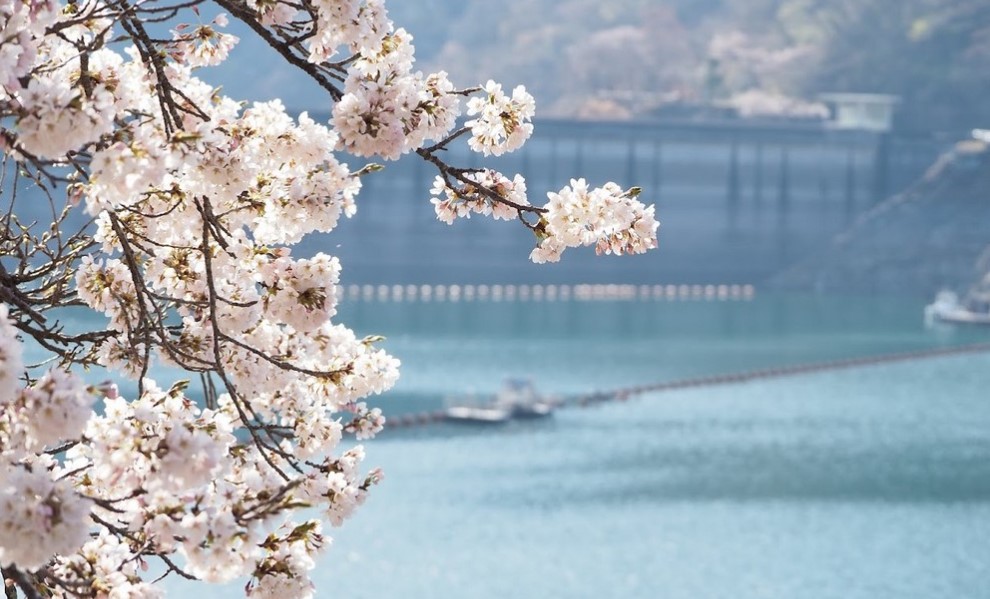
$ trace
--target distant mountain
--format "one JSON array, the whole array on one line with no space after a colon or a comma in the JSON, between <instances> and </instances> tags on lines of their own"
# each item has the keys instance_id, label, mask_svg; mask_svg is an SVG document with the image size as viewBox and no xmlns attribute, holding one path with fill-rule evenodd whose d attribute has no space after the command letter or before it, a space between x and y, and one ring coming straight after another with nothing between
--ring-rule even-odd
<instances>
[{"instance_id":1,"label":"distant mountain","mask_svg":"<svg viewBox=\"0 0 990 599\"><path fill-rule=\"evenodd\" d=\"M985 76L990 53L990 2L980 0L720 0L443 0L389 1L390 17L413 35L420 70L447 70L455 84L464 87L495 79L510 87L524 83L535 96L540 117L630 118L667 103L728 100L754 89L810 98L823 91L869 91L902 95L900 124L909 128L957 128L990 127L990 77ZM198 70L199 77L223 88L229 96L254 102L281 98L290 111L330 111L330 101L325 92L234 18L227 29L242 39L223 66ZM214 18L204 10L200 23Z\"/></svg>"},{"instance_id":2,"label":"distant mountain","mask_svg":"<svg viewBox=\"0 0 990 599\"><path fill-rule=\"evenodd\" d=\"M683 32L671 10L643 8L651 3L638 0L618 0L606 3L589 0L483 2L476 0L419 0L415 2L392 2L387 6L394 23L413 34L419 68L425 71L447 69L456 85L467 88L493 78L509 86L524 84L537 95L542 115L572 111L552 108L563 96L604 87L619 90L655 91L667 88L671 68L680 71L695 69L695 60L689 54ZM296 69L284 63L277 54L243 25L232 19L228 30L242 39L221 68L200 70L200 77L222 87L231 97L267 100L281 97L289 109L305 110L328 109L326 94ZM664 35L654 37L645 33L650 29L664 30Z\"/></svg>"},{"instance_id":3,"label":"distant mountain","mask_svg":"<svg viewBox=\"0 0 990 599\"><path fill-rule=\"evenodd\" d=\"M899 127L964 131L974 127L990 127L990 77L985 76L990 53L990 3L985 0L624 0L415 0L391 0L387 7L395 23L412 33L421 70L447 70L456 85L466 87L494 79L510 86L525 84L536 97L540 116L583 116L591 118L628 118L668 103L727 102L752 90L813 100L821 93L838 91L887 93L901 96ZM259 99L283 97L289 109L327 109L328 100L322 92L242 28L230 24L243 38L228 65L207 74L236 97Z\"/></svg>"}]
</instances>

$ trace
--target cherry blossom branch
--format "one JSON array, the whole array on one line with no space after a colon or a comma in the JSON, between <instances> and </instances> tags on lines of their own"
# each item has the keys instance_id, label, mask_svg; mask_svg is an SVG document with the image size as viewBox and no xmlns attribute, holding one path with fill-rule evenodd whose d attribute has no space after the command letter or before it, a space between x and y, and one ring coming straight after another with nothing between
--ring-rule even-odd
<instances>
[{"instance_id":1,"label":"cherry blossom branch","mask_svg":"<svg viewBox=\"0 0 990 599\"><path fill-rule=\"evenodd\" d=\"M4 581L11 579L24 595L26 599L44 599L42 594L36 588L36 583L30 576L14 566L6 566L2 570ZM11 595L9 588L5 585L5 592L9 598Z\"/></svg>"},{"instance_id":2,"label":"cherry blossom branch","mask_svg":"<svg viewBox=\"0 0 990 599\"><path fill-rule=\"evenodd\" d=\"M243 401L236 388L227 375L223 367L220 342L222 335L219 325L216 302L217 294L213 277L211 252L209 244L210 228L208 221L209 209L203 206L209 201L205 199L201 202L197 201L196 205L202 217L202 230L201 249L205 266L205 278L209 292L209 319L213 334L212 349L216 371L231 397L242 421L248 430L261 455L272 469L286 481L290 478L279 466L275 464L268 452L273 452L284 458L292 458L288 454L264 442L258 434L257 429L249 424L250 420L244 410L253 411L249 402Z\"/></svg>"},{"instance_id":3,"label":"cherry blossom branch","mask_svg":"<svg viewBox=\"0 0 990 599\"><path fill-rule=\"evenodd\" d=\"M385 424L381 412L362 401L395 385L398 361L335 321L340 263L323 252L300 259L289 248L313 232L329 232L354 212L359 177L379 166L350 171L335 152L387 161L414 152L438 169L432 200L439 218L448 222L474 212L523 223L538 237L533 261L553 261L566 246L591 245L607 253L641 252L655 245L656 222L635 194L612 184L589 190L581 179L553 194L546 206L530 205L523 176L449 165L440 154L459 141L487 157L517 150L531 136L535 102L521 86L507 93L497 83L457 90L442 71L425 75L415 70L411 36L391 23L380 0L332 3L215 1L325 90L334 108L329 124L287 115L281 102L239 103L199 78L200 69L222 63L237 39L216 29L227 25L224 14L193 28L178 23L168 40L162 25L206 0L117 0L100 4L33 0L12 3L0 16L13 62L0 86L0 143L6 151L0 187L12 200L0 227L0 430L2 493L27 503L18 520L0 513L2 556L17 567L4 572L24 594L80 595L112 583L123 597L152 594L139 571L146 555L162 558L166 572L209 580L250 576L249 589L262 595L309 589L305 570L323 541L320 521L339 524L354 511L381 473L361 474L362 446L339 450L342 437L372 438ZM137 396L124 399L113 384L90 387L64 367L73 364L103 366L137 381ZM52 227L18 221L17 187L30 180L47 195ZM186 395L187 380L163 389L149 376L153 358L200 375L204 401ZM76 332L59 320L59 310L81 304L109 317L104 329ZM27 376L20 335L31 337L60 367ZM93 217L80 231L67 232L68 213L83 209ZM66 184L70 206L57 210L53 192ZM306 507L321 512L321 520L289 521ZM469 120L457 127L463 101ZM184 559L181 570L171 560L178 552Z\"/></svg>"},{"instance_id":4,"label":"cherry blossom branch","mask_svg":"<svg viewBox=\"0 0 990 599\"><path fill-rule=\"evenodd\" d=\"M291 50L290 45L281 41L270 31L258 22L254 13L229 0L213 0L216 4L222 7L249 27L263 40L290 64L300 69L308 75L319 85L329 93L333 101L338 101L343 97L343 92L320 73L317 66L300 57Z\"/></svg>"}]
</instances>

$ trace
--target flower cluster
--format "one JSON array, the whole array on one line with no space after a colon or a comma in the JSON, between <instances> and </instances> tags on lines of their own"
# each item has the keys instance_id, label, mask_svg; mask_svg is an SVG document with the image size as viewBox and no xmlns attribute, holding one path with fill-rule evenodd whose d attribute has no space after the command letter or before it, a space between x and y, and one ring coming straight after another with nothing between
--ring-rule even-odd
<instances>
[{"instance_id":1,"label":"flower cluster","mask_svg":"<svg viewBox=\"0 0 990 599\"><path fill-rule=\"evenodd\" d=\"M49 371L31 385L19 390L17 399L8 407L5 420L12 435L23 435L21 442L26 449L37 450L54 446L59 442L76 438L90 414L94 399L79 378L65 371L56 369Z\"/></svg>"},{"instance_id":2,"label":"flower cluster","mask_svg":"<svg viewBox=\"0 0 990 599\"><path fill-rule=\"evenodd\" d=\"M311 520L287 530L279 531L283 534L273 533L265 543L266 553L265 558L259 562L253 574L254 582L248 584L247 596L258 599L280 599L286 597L298 597L311 595L313 591L312 584L304 574L314 567L314 556L323 546L322 528L320 520Z\"/></svg>"},{"instance_id":3,"label":"flower cluster","mask_svg":"<svg viewBox=\"0 0 990 599\"><path fill-rule=\"evenodd\" d=\"M57 479L52 462L45 464L41 459L16 463L0 463L0 535L3 540L0 544L0 565L15 564L22 568L31 569L42 567L56 554L70 554L82 546L88 538L91 503L76 493L68 481Z\"/></svg>"},{"instance_id":4,"label":"flower cluster","mask_svg":"<svg viewBox=\"0 0 990 599\"><path fill-rule=\"evenodd\" d=\"M22 374L22 348L8 314L8 307L0 303L0 565L14 564L31 569L42 567L56 554L69 553L79 548L88 538L91 501L76 493L71 483L65 479L57 462L44 453L45 449L78 436L90 414L91 398L78 378L58 370L48 372L33 385L19 390L15 380Z\"/></svg>"},{"instance_id":5,"label":"flower cluster","mask_svg":"<svg viewBox=\"0 0 990 599\"><path fill-rule=\"evenodd\" d=\"M173 32L174 46L172 56L178 61L183 62L192 67L217 65L226 60L231 49L236 45L239 40L235 35L220 33L217 28L228 26L228 20L226 15L221 14L214 18L212 25L200 25L187 34L188 25L180 24Z\"/></svg>"},{"instance_id":6,"label":"flower cluster","mask_svg":"<svg viewBox=\"0 0 990 599\"><path fill-rule=\"evenodd\" d=\"M53 159L62 157L65 153L97 140L111 131L115 114L113 96L104 84L96 83L88 95L69 85L70 72L60 74L56 71L45 77L32 78L26 87L16 91L11 90L14 101L19 105L18 122L20 149L39 158ZM79 69L72 57L66 56L61 70Z\"/></svg>"},{"instance_id":7,"label":"flower cluster","mask_svg":"<svg viewBox=\"0 0 990 599\"><path fill-rule=\"evenodd\" d=\"M525 179L518 174L511 180L490 168L478 172L465 174L463 178L470 182L457 186L450 186L442 176L437 176L431 191L433 197L430 201L434 206L438 219L450 225L457 217L468 217L473 213L491 216L495 219L510 220L517 217L517 206L528 206Z\"/></svg>"},{"instance_id":8,"label":"flower cluster","mask_svg":"<svg viewBox=\"0 0 990 599\"><path fill-rule=\"evenodd\" d=\"M366 402L360 402L350 407L355 415L353 419L344 429L346 432L353 433L358 440L368 439L372 438L385 427L385 419L380 408L376 408L368 409Z\"/></svg>"},{"instance_id":9,"label":"flower cluster","mask_svg":"<svg viewBox=\"0 0 990 599\"><path fill-rule=\"evenodd\" d=\"M422 73L412 73L413 61L412 36L400 29L385 37L378 52L363 54L350 71L345 85L344 96L335 106L333 112L333 123L341 137L343 149L358 156L380 156L391 160L419 147L428 139L439 140L451 131L460 112L459 100L444 71L424 77Z\"/></svg>"},{"instance_id":10,"label":"flower cluster","mask_svg":"<svg viewBox=\"0 0 990 599\"><path fill-rule=\"evenodd\" d=\"M53 578L62 582L66 588L72 589L72 593L60 592L60 589L52 589L59 599L80 596L159 599L165 596L164 590L142 579L141 575L149 565L143 558L136 558L131 543L104 528L74 553L61 554L51 562L50 570Z\"/></svg>"},{"instance_id":11,"label":"flower cluster","mask_svg":"<svg viewBox=\"0 0 990 599\"><path fill-rule=\"evenodd\" d=\"M577 179L556 193L548 193L549 202L537 228L542 240L531 254L531 260L537 263L558 261L563 250L569 247L594 245L598 254L609 254L642 253L657 246L657 231L659 224L654 215L654 206L647 207L636 199L639 191L636 187L625 192L615 183L608 183L599 188L589 189L585 179Z\"/></svg>"},{"instance_id":12,"label":"flower cluster","mask_svg":"<svg viewBox=\"0 0 990 599\"><path fill-rule=\"evenodd\" d=\"M0 44L0 86L0 100L7 100L11 90L21 89L20 79L31 72L37 59L39 46L43 44L45 29L55 22L60 8L57 0L1 0L0 5L0 30L3 34Z\"/></svg>"},{"instance_id":13,"label":"flower cluster","mask_svg":"<svg viewBox=\"0 0 990 599\"><path fill-rule=\"evenodd\" d=\"M517 86L510 97L503 92L501 85L489 80L483 88L484 96L471 98L467 104L467 115L477 117L465 123L472 133L469 143L472 150L487 155L499 155L519 149L533 132L533 126L530 122L535 113L535 102L532 96L526 92L524 86Z\"/></svg>"},{"instance_id":14,"label":"flower cluster","mask_svg":"<svg viewBox=\"0 0 990 599\"><path fill-rule=\"evenodd\" d=\"M17 379L23 371L22 347L16 336L17 332L9 318L9 310L6 304L0 303L0 408L5 409L17 396Z\"/></svg>"},{"instance_id":15,"label":"flower cluster","mask_svg":"<svg viewBox=\"0 0 990 599\"><path fill-rule=\"evenodd\" d=\"M318 13L314 28L316 33L309 42L309 62L324 63L336 55L339 47L347 47L352 53L371 54L377 52L383 44L383 39L392 29L383 0L317 0L312 3ZM274 24L289 24L296 14L288 10L283 6L290 3L277 0L248 0L250 4L255 4L259 7L263 21L267 20Z\"/></svg>"},{"instance_id":16,"label":"flower cluster","mask_svg":"<svg viewBox=\"0 0 990 599\"><path fill-rule=\"evenodd\" d=\"M184 385L175 385L167 391L159 390L153 381L147 380L142 397L132 401L119 396L105 398L102 415L90 418L83 433L92 442L77 445L67 452L67 466L70 470L85 469L85 476L80 479L79 488L92 498L110 499L129 496L136 488L153 492L181 493L204 485L221 473L226 457L235 441L232 434L234 417L226 410L201 410L183 394Z\"/></svg>"},{"instance_id":17,"label":"flower cluster","mask_svg":"<svg viewBox=\"0 0 990 599\"><path fill-rule=\"evenodd\" d=\"M549 202L543 207L531 207L527 199L525 180L517 174L512 181L492 169L462 175L467 182L460 185L451 185L441 175L435 178L431 201L439 220L451 225L458 217L470 217L472 213L490 215L494 218L508 220L516 218L521 210L540 214L539 222L533 227L540 241L529 256L534 263L557 262L566 247L594 246L598 254L613 254L642 253L657 246L658 222L655 218L653 206L646 206L636 199L639 193L637 188L625 191L612 182L591 190L583 179L572 180L570 185L555 193L548 193Z\"/></svg>"}]
</instances>

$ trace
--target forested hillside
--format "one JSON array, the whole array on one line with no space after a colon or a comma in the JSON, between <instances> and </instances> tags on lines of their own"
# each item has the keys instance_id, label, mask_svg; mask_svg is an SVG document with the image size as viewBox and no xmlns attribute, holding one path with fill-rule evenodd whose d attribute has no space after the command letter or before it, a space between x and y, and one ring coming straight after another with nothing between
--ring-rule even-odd
<instances>
[{"instance_id":1,"label":"forested hillside","mask_svg":"<svg viewBox=\"0 0 990 599\"><path fill-rule=\"evenodd\" d=\"M931 298L941 288L951 288L962 293L974 282L987 276L990 271L990 252L986 223L990 221L990 202L986 196L990 183L990 152L986 143L970 140L958 144L940 158L916 184L904 192L889 198L861 216L852 226L821 251L777 276L771 285L779 288L809 290L821 292L874 292L908 294Z\"/></svg>"},{"instance_id":2,"label":"forested hillside","mask_svg":"<svg viewBox=\"0 0 990 599\"><path fill-rule=\"evenodd\" d=\"M411 0L389 4L391 18L413 34L421 68L448 70L455 85L468 86L493 78L507 85L525 84L538 100L538 116L575 116L589 118L628 118L656 113L658 108L713 103L732 106L743 114L817 114L813 103L822 92L874 92L901 96L898 125L901 129L946 130L961 134L975 127L990 127L990 0L501 0ZM241 68L205 75L230 93L258 98L283 97L292 110L327 110L321 90L280 62L278 55L246 34L242 43L233 53L231 62Z\"/></svg>"},{"instance_id":3,"label":"forested hillside","mask_svg":"<svg viewBox=\"0 0 990 599\"><path fill-rule=\"evenodd\" d=\"M535 93L542 114L625 117L673 102L731 101L751 111L787 109L780 95L813 100L822 91L888 92L902 97L901 127L962 130L990 123L990 3L985 0L608 0L502 0L423 0L391 5L392 16L414 33L420 58L449 69L455 82L464 86L491 77L508 83L524 83Z\"/></svg>"}]
</instances>

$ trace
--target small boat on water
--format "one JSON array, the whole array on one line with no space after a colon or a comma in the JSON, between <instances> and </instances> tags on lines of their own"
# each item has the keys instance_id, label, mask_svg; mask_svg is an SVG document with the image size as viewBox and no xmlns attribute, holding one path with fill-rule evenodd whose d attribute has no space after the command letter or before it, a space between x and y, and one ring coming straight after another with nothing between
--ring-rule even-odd
<instances>
[{"instance_id":1,"label":"small boat on water","mask_svg":"<svg viewBox=\"0 0 990 599\"><path fill-rule=\"evenodd\" d=\"M978 285L969 291L961 301L955 292L945 290L938 292L934 302L925 307L925 320L929 325L938 322L957 324L967 324L990 325L990 275Z\"/></svg>"},{"instance_id":2,"label":"small boat on water","mask_svg":"<svg viewBox=\"0 0 990 599\"><path fill-rule=\"evenodd\" d=\"M472 396L455 398L446 410L447 421L486 424L502 423L515 419L532 419L548 417L553 413L556 402L553 398L540 395L535 389L531 381L527 379L507 379L501 390L495 396L484 398L480 401Z\"/></svg>"},{"instance_id":3,"label":"small boat on water","mask_svg":"<svg viewBox=\"0 0 990 599\"><path fill-rule=\"evenodd\" d=\"M466 405L458 405L447 408L446 413L447 419L451 421L464 422L471 422L485 424L506 422L512 417L508 410L498 408L490 407Z\"/></svg>"}]
</instances>

